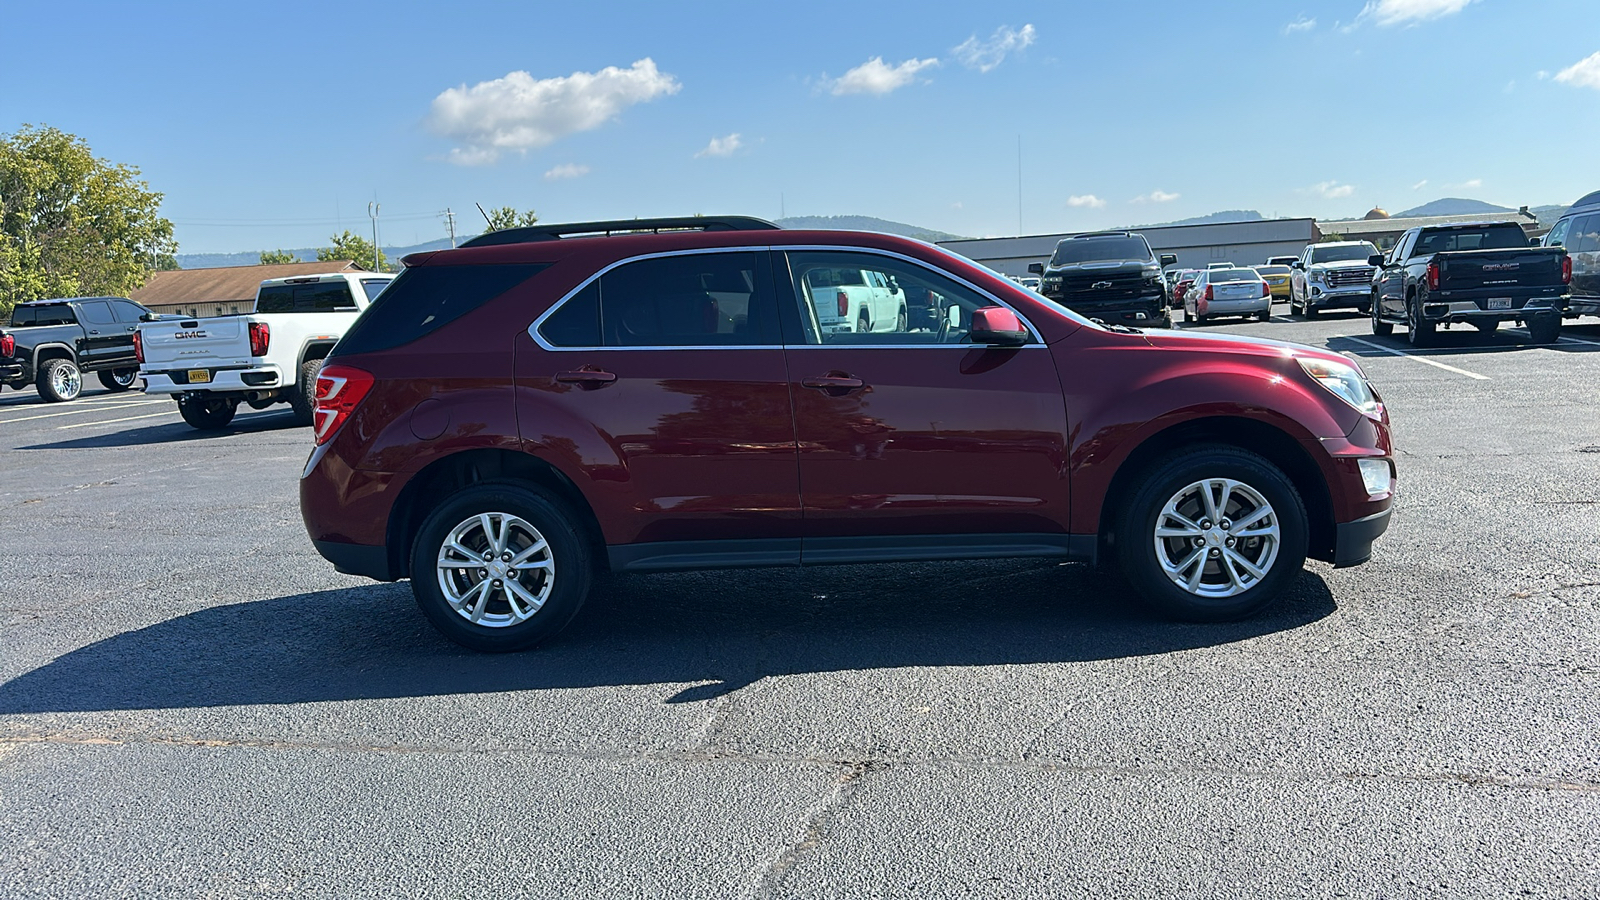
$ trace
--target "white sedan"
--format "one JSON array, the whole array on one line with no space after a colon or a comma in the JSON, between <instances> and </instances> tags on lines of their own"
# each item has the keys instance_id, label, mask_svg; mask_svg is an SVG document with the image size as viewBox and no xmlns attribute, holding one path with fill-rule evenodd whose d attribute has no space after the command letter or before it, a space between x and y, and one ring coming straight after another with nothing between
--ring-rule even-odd
<instances>
[{"instance_id":1,"label":"white sedan","mask_svg":"<svg viewBox=\"0 0 1600 900\"><path fill-rule=\"evenodd\" d=\"M1198 274L1194 283L1184 295L1185 322L1203 323L1216 316L1254 316L1264 323L1271 317L1271 299L1270 286L1254 268L1242 267L1210 270Z\"/></svg>"}]
</instances>

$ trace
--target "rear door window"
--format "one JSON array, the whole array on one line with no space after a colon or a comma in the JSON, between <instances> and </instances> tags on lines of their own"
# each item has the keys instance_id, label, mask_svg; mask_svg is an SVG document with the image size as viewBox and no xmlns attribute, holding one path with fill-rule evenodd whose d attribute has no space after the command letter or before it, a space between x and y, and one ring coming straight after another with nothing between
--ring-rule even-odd
<instances>
[{"instance_id":1,"label":"rear door window","mask_svg":"<svg viewBox=\"0 0 1600 900\"><path fill-rule=\"evenodd\" d=\"M360 282L368 303L374 300L390 282L393 279L365 279Z\"/></svg>"},{"instance_id":2,"label":"rear door window","mask_svg":"<svg viewBox=\"0 0 1600 900\"><path fill-rule=\"evenodd\" d=\"M610 270L565 301L538 324L538 334L553 347L683 347L776 346L782 343L768 264L764 253L740 251L684 254L629 262Z\"/></svg>"},{"instance_id":3,"label":"rear door window","mask_svg":"<svg viewBox=\"0 0 1600 900\"><path fill-rule=\"evenodd\" d=\"M146 313L146 309L134 303L127 301L112 301L112 307L115 318L118 322L126 324L135 324L141 321L142 315Z\"/></svg>"},{"instance_id":4,"label":"rear door window","mask_svg":"<svg viewBox=\"0 0 1600 900\"><path fill-rule=\"evenodd\" d=\"M1574 220L1566 244L1569 254L1600 252L1600 214L1591 214Z\"/></svg>"},{"instance_id":5,"label":"rear door window","mask_svg":"<svg viewBox=\"0 0 1600 900\"><path fill-rule=\"evenodd\" d=\"M110 325L115 323L109 303L102 301L86 301L79 304L79 312L84 323L92 325Z\"/></svg>"}]
</instances>

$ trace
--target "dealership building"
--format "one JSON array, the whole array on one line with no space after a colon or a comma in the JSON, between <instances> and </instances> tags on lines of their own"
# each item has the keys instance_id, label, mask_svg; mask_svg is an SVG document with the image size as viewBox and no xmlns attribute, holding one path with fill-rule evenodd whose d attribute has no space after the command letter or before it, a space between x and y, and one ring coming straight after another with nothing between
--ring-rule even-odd
<instances>
[{"instance_id":1,"label":"dealership building","mask_svg":"<svg viewBox=\"0 0 1600 900\"><path fill-rule=\"evenodd\" d=\"M1229 262L1240 266L1261 264L1273 256L1299 256L1307 244L1321 240L1322 233L1313 218L1291 218L1239 222L1123 229L1143 234L1157 254L1170 253L1177 255L1179 267L1202 269L1212 262ZM1005 275L1026 275L1028 263L1048 261L1059 241L1083 232L941 241L940 246L979 262Z\"/></svg>"}]
</instances>

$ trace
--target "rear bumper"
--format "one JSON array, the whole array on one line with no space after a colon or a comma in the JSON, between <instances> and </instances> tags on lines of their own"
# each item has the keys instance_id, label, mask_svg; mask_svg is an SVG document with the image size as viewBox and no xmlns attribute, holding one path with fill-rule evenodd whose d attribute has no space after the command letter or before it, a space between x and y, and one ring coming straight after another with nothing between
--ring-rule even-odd
<instances>
[{"instance_id":1,"label":"rear bumper","mask_svg":"<svg viewBox=\"0 0 1600 900\"><path fill-rule=\"evenodd\" d=\"M20 362L12 361L0 361L0 383L23 382L23 368Z\"/></svg>"},{"instance_id":2,"label":"rear bumper","mask_svg":"<svg viewBox=\"0 0 1600 900\"><path fill-rule=\"evenodd\" d=\"M1348 567L1362 564L1370 560L1373 543L1388 529L1393 508L1387 508L1379 512L1355 521L1336 525L1333 566L1338 567Z\"/></svg>"},{"instance_id":3,"label":"rear bumper","mask_svg":"<svg viewBox=\"0 0 1600 900\"><path fill-rule=\"evenodd\" d=\"M149 394L172 394L202 392L234 393L275 389L284 386L282 371L276 366L220 369L195 366L196 370L204 368L210 372L211 381L192 385L187 380L187 369L176 369L153 371L141 368L140 373L146 383L145 392Z\"/></svg>"},{"instance_id":4,"label":"rear bumper","mask_svg":"<svg viewBox=\"0 0 1600 900\"><path fill-rule=\"evenodd\" d=\"M1583 297L1581 298L1574 298L1570 300L1565 311L1566 315L1575 317L1581 315L1600 316L1600 297Z\"/></svg>"},{"instance_id":5,"label":"rear bumper","mask_svg":"<svg viewBox=\"0 0 1600 900\"><path fill-rule=\"evenodd\" d=\"M1565 297L1540 297L1530 299L1512 298L1510 307L1498 309L1485 308L1486 301L1471 300L1423 301L1422 312L1424 319L1439 322L1468 322L1476 320L1491 320L1502 321L1544 316L1560 316L1568 305Z\"/></svg>"}]
</instances>

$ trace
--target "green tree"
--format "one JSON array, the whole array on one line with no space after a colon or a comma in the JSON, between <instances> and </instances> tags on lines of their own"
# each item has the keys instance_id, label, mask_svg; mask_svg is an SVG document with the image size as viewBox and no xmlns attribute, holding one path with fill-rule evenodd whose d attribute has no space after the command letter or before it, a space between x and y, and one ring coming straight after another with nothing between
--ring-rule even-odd
<instances>
[{"instance_id":1,"label":"green tree","mask_svg":"<svg viewBox=\"0 0 1600 900\"><path fill-rule=\"evenodd\" d=\"M299 260L297 256L291 252L279 249L270 251L261 251L258 264L267 265L284 264L298 262Z\"/></svg>"},{"instance_id":2,"label":"green tree","mask_svg":"<svg viewBox=\"0 0 1600 900\"><path fill-rule=\"evenodd\" d=\"M519 227L525 227L533 225L538 221L537 213L532 209L520 214L513 207L508 206L490 210L487 215L488 231L496 231Z\"/></svg>"},{"instance_id":3,"label":"green tree","mask_svg":"<svg viewBox=\"0 0 1600 900\"><path fill-rule=\"evenodd\" d=\"M16 303L27 300L78 295L126 295L143 284L152 270L176 265L172 222L158 214L163 194L151 191L136 167L96 158L84 139L52 127L24 125L14 134L0 135L0 318Z\"/></svg>"},{"instance_id":4,"label":"green tree","mask_svg":"<svg viewBox=\"0 0 1600 900\"><path fill-rule=\"evenodd\" d=\"M374 247L371 242L347 229L340 235L330 236L332 246L319 249L317 253L317 261L353 260L356 264L381 272L390 270L388 260L381 250L376 250L376 264Z\"/></svg>"}]
</instances>

